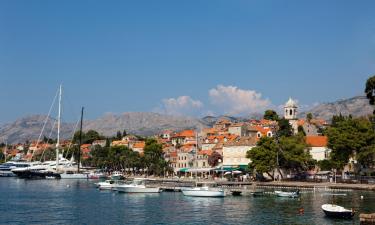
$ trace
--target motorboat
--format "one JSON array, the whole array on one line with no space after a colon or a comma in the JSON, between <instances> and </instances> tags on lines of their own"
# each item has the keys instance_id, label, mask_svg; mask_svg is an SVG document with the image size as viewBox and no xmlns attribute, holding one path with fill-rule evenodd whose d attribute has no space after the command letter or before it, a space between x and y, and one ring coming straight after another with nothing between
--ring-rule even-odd
<instances>
[{"instance_id":1,"label":"motorboat","mask_svg":"<svg viewBox=\"0 0 375 225\"><path fill-rule=\"evenodd\" d=\"M111 175L111 179L114 180L120 180L124 178L123 174L122 173L118 171L114 171Z\"/></svg>"},{"instance_id":2,"label":"motorboat","mask_svg":"<svg viewBox=\"0 0 375 225\"><path fill-rule=\"evenodd\" d=\"M127 183L122 185L118 185L117 187L117 191L119 192L126 193L157 193L161 192L161 191L160 187L152 187L146 184L148 180L149 179L139 178L134 178L134 179L131 183Z\"/></svg>"},{"instance_id":3,"label":"motorboat","mask_svg":"<svg viewBox=\"0 0 375 225\"><path fill-rule=\"evenodd\" d=\"M21 168L26 168L30 166L30 163L23 161L8 161L8 162L0 164L0 177L13 177L17 175L12 172L12 169Z\"/></svg>"},{"instance_id":4,"label":"motorboat","mask_svg":"<svg viewBox=\"0 0 375 225\"><path fill-rule=\"evenodd\" d=\"M326 216L335 218L350 219L354 216L355 212L351 209L347 209L341 206L336 205L332 204L325 204L321 206L321 207L324 212Z\"/></svg>"},{"instance_id":5,"label":"motorboat","mask_svg":"<svg viewBox=\"0 0 375 225\"><path fill-rule=\"evenodd\" d=\"M181 189L182 193L186 196L201 197L225 197L226 195L225 190L222 188L215 187L217 186L216 183L202 183L202 185L200 188L198 183L196 187L189 188L185 188Z\"/></svg>"},{"instance_id":6,"label":"motorboat","mask_svg":"<svg viewBox=\"0 0 375 225\"><path fill-rule=\"evenodd\" d=\"M273 192L277 195L275 196L281 197L296 198L300 197L299 196L299 190L295 190L297 191L287 192L281 191L277 191Z\"/></svg>"},{"instance_id":7,"label":"motorboat","mask_svg":"<svg viewBox=\"0 0 375 225\"><path fill-rule=\"evenodd\" d=\"M112 190L114 191L118 190L118 186L123 185L124 183L123 181L119 180L107 180L100 182L96 183L96 187L97 186L99 190Z\"/></svg>"}]
</instances>

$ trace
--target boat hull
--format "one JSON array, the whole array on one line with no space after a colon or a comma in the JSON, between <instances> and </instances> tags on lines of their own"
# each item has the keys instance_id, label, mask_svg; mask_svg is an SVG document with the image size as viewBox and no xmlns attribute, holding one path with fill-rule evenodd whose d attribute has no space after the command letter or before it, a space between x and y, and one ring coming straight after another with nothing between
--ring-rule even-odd
<instances>
[{"instance_id":1,"label":"boat hull","mask_svg":"<svg viewBox=\"0 0 375 225\"><path fill-rule=\"evenodd\" d=\"M275 194L279 197L295 198L298 198L299 197L299 193L295 192L289 192L275 191Z\"/></svg>"},{"instance_id":2,"label":"boat hull","mask_svg":"<svg viewBox=\"0 0 375 225\"><path fill-rule=\"evenodd\" d=\"M125 193L160 193L161 191L162 190L158 187L141 187L121 186L117 186L116 188L118 192Z\"/></svg>"},{"instance_id":3,"label":"boat hull","mask_svg":"<svg viewBox=\"0 0 375 225\"><path fill-rule=\"evenodd\" d=\"M53 177L60 178L60 174L54 173L55 172L37 171L29 170L26 170L22 171L11 171L14 173L20 178L31 179L46 179L46 177Z\"/></svg>"},{"instance_id":4,"label":"boat hull","mask_svg":"<svg viewBox=\"0 0 375 225\"><path fill-rule=\"evenodd\" d=\"M198 190L190 189L192 190L187 189L183 189L182 192L185 196L200 197L225 197L225 192L222 190L212 191L214 190Z\"/></svg>"},{"instance_id":5,"label":"boat hull","mask_svg":"<svg viewBox=\"0 0 375 225\"><path fill-rule=\"evenodd\" d=\"M351 219L354 215L354 213L350 212L334 212L323 210L326 216L333 218L334 218Z\"/></svg>"},{"instance_id":6,"label":"boat hull","mask_svg":"<svg viewBox=\"0 0 375 225\"><path fill-rule=\"evenodd\" d=\"M328 204L324 204L326 205L322 205L322 209L325 214L327 217L336 218L347 219L351 219L354 215L355 214L354 211L347 209L344 208L340 206L336 205Z\"/></svg>"}]
</instances>

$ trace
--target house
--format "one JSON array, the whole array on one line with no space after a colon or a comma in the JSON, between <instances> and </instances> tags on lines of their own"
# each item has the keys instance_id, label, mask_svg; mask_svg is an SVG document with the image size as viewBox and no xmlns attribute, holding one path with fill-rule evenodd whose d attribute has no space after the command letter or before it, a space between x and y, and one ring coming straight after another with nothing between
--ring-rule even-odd
<instances>
[{"instance_id":1,"label":"house","mask_svg":"<svg viewBox=\"0 0 375 225\"><path fill-rule=\"evenodd\" d=\"M233 123L235 124L231 124L228 128L228 132L229 134L233 134L239 136L246 136L247 132L247 127L245 123Z\"/></svg>"},{"instance_id":2,"label":"house","mask_svg":"<svg viewBox=\"0 0 375 225\"><path fill-rule=\"evenodd\" d=\"M170 140L172 135L173 135L173 132L170 130L167 130L163 131L160 135L161 138L169 141Z\"/></svg>"},{"instance_id":3,"label":"house","mask_svg":"<svg viewBox=\"0 0 375 225\"><path fill-rule=\"evenodd\" d=\"M325 136L306 136L306 142L309 146L309 151L313 159L314 159L318 161L328 159L331 151L327 146L328 140L329 139Z\"/></svg>"},{"instance_id":4,"label":"house","mask_svg":"<svg viewBox=\"0 0 375 225\"><path fill-rule=\"evenodd\" d=\"M248 129L255 132L256 130L255 137L259 139L262 137L273 137L274 135L274 134L273 130L269 127L255 126L253 126ZM253 137L253 135L248 135L251 137Z\"/></svg>"},{"instance_id":5,"label":"house","mask_svg":"<svg viewBox=\"0 0 375 225\"><path fill-rule=\"evenodd\" d=\"M117 141L112 141L111 145L112 147L119 146L124 146L129 147L129 141L127 140L115 140Z\"/></svg>"},{"instance_id":6,"label":"house","mask_svg":"<svg viewBox=\"0 0 375 225\"><path fill-rule=\"evenodd\" d=\"M250 163L250 159L247 158L246 155L248 151L255 147L257 142L257 138L253 137L239 137L236 139L228 142L224 144L222 152L223 152L223 166L236 167L245 167Z\"/></svg>"},{"instance_id":7,"label":"house","mask_svg":"<svg viewBox=\"0 0 375 225\"><path fill-rule=\"evenodd\" d=\"M229 127L232 123L232 122L227 119L223 118L219 119L214 125L213 128L219 131L227 131Z\"/></svg>"},{"instance_id":8,"label":"house","mask_svg":"<svg viewBox=\"0 0 375 225\"><path fill-rule=\"evenodd\" d=\"M106 143L106 140L95 140L92 144L92 146L98 146L105 147Z\"/></svg>"},{"instance_id":9,"label":"house","mask_svg":"<svg viewBox=\"0 0 375 225\"><path fill-rule=\"evenodd\" d=\"M81 147L82 159L87 159L91 157L90 152L91 154L91 146L93 145L89 144L82 144Z\"/></svg>"},{"instance_id":10,"label":"house","mask_svg":"<svg viewBox=\"0 0 375 225\"><path fill-rule=\"evenodd\" d=\"M143 141L138 141L133 143L132 143L130 147L132 150L141 154L143 154L145 145L145 142Z\"/></svg>"},{"instance_id":11,"label":"house","mask_svg":"<svg viewBox=\"0 0 375 225\"><path fill-rule=\"evenodd\" d=\"M196 136L196 132L193 130L185 130L180 132L179 132L172 136L171 138L171 142L174 146L188 144L196 144L196 141L197 137Z\"/></svg>"},{"instance_id":12,"label":"house","mask_svg":"<svg viewBox=\"0 0 375 225\"><path fill-rule=\"evenodd\" d=\"M211 150L201 150L203 151L199 151L196 157L195 167L198 168L210 168L209 164L208 163L208 159L210 155L211 155L213 151Z\"/></svg>"}]
</instances>

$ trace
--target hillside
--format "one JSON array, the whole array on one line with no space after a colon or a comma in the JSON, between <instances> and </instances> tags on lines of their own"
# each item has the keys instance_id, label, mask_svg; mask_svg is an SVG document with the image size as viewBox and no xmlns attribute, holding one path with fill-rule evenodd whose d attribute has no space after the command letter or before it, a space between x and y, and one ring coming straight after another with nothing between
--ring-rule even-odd
<instances>
[{"instance_id":1,"label":"hillside","mask_svg":"<svg viewBox=\"0 0 375 225\"><path fill-rule=\"evenodd\" d=\"M333 115L337 115L341 114L346 116L351 115L354 117L366 116L372 113L374 109L373 106L369 105L367 98L364 96L359 96L348 99L340 100L330 103L326 103L320 104L313 108L308 111L304 112L299 115L300 118L305 118L307 113L311 112L315 118L322 118L328 121L331 120Z\"/></svg>"}]
</instances>

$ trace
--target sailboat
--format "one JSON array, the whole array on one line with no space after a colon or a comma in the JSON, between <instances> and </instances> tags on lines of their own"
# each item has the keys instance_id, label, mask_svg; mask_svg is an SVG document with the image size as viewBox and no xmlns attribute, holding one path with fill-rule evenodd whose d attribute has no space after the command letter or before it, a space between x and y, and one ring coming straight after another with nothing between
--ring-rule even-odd
<instances>
[{"instance_id":1,"label":"sailboat","mask_svg":"<svg viewBox=\"0 0 375 225\"><path fill-rule=\"evenodd\" d=\"M22 178L43 178L41 179L50 178L61 178L60 171L65 171L73 167L74 164L75 163L62 157L59 152L60 146L60 136L61 114L61 107L62 91L62 87L60 84L59 89L59 102L58 109L57 132L56 155L56 161L46 161L42 163L36 162L31 163L29 167L19 168L12 169L11 171L19 177Z\"/></svg>"},{"instance_id":2,"label":"sailboat","mask_svg":"<svg viewBox=\"0 0 375 225\"><path fill-rule=\"evenodd\" d=\"M68 170L63 173L60 174L60 178L63 179L88 179L88 173L81 173L80 170L80 162L81 154L82 136L83 117L84 106L83 108L82 106L81 115L80 128L79 141L78 152L78 156L77 171L72 170Z\"/></svg>"}]
</instances>

